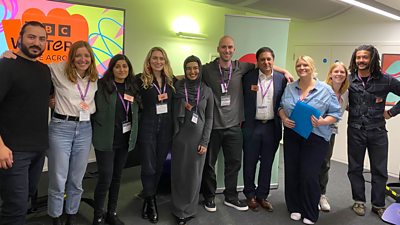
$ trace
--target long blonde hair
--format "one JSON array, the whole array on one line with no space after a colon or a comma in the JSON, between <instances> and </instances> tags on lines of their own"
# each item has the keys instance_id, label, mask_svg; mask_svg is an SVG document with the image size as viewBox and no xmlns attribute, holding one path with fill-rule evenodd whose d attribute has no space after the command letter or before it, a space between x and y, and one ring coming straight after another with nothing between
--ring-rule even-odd
<instances>
[{"instance_id":1,"label":"long blonde hair","mask_svg":"<svg viewBox=\"0 0 400 225\"><path fill-rule=\"evenodd\" d=\"M85 72L85 76L89 76L89 80L93 82L95 82L98 78L98 72L96 68L94 54L92 49L88 42L84 41L78 41L74 43L73 43L68 54L68 59L66 63L65 72L68 78L71 82L76 83L77 81L77 74L74 62L75 55L78 49L84 47L88 50L91 59L91 63L88 68Z\"/></svg>"},{"instance_id":2,"label":"long blonde hair","mask_svg":"<svg viewBox=\"0 0 400 225\"><path fill-rule=\"evenodd\" d=\"M326 78L325 81L325 82L333 88L333 84L332 80L330 76L331 73L332 75L332 72L336 67L341 66L343 67L345 71L346 77L345 81L341 84L341 86L339 90L340 95L341 94L345 93L348 88L350 84L348 75L348 71L346 67L343 62L336 62L332 64L331 64Z\"/></svg>"},{"instance_id":3,"label":"long blonde hair","mask_svg":"<svg viewBox=\"0 0 400 225\"><path fill-rule=\"evenodd\" d=\"M160 47L154 47L149 50L149 51L144 61L143 72L140 76L140 78L143 82L143 88L146 89L150 87L153 82L154 78L154 77L150 63L150 60L153 52L157 51L161 52L165 60L165 63L161 74L164 75L167 84L175 91L175 89L173 85L173 73L172 69L170 65L170 62L166 53L165 50Z\"/></svg>"}]
</instances>

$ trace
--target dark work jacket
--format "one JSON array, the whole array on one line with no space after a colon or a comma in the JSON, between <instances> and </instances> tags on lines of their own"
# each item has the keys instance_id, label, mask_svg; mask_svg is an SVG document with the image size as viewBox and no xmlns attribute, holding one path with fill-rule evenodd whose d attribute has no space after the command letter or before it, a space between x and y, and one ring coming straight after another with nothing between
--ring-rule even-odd
<instances>
[{"instance_id":1,"label":"dark work jacket","mask_svg":"<svg viewBox=\"0 0 400 225\"><path fill-rule=\"evenodd\" d=\"M256 114L257 100L257 92L251 90L251 85L258 85L259 71L258 67L250 71L243 76L243 83L244 105L245 121L243 124L243 135L247 136L251 136L254 129L255 124L256 120L255 118ZM282 123L280 118L278 114L278 110L283 93L287 83L287 81L283 74L275 71L273 73L273 86L274 90L273 95L274 120L275 130L275 136L276 146L282 138Z\"/></svg>"},{"instance_id":2,"label":"dark work jacket","mask_svg":"<svg viewBox=\"0 0 400 225\"><path fill-rule=\"evenodd\" d=\"M375 74L366 82L365 87L362 81L358 78L357 74L350 74L349 101L349 109L348 126L358 129L365 129L384 128L386 123L383 115L387 96L391 92L399 96L400 96L400 81L389 75L378 73L380 74ZM389 110L393 117L400 112L400 101Z\"/></svg>"},{"instance_id":3,"label":"dark work jacket","mask_svg":"<svg viewBox=\"0 0 400 225\"><path fill-rule=\"evenodd\" d=\"M92 139L93 145L96 150L105 151L112 151L113 149L115 121L115 117L117 97L117 92L115 91L110 95L108 99L105 95L105 90L103 90L104 86L102 85L98 85L98 89L95 95L96 112L92 116L92 127L93 135ZM129 144L128 151L134 150L136 142L138 131L138 105L136 101L133 101L130 106L132 114L131 130L129 140ZM133 96L132 92L127 94L129 94Z\"/></svg>"},{"instance_id":4,"label":"dark work jacket","mask_svg":"<svg viewBox=\"0 0 400 225\"><path fill-rule=\"evenodd\" d=\"M159 103L158 98L159 93L155 87L151 86L146 89L143 88L143 82L140 78L140 74L135 76L135 82L139 90L139 94L141 98L141 104L142 106L139 111L140 114L139 125L138 142L153 142L157 139L157 142L168 142L172 141L173 129L172 103L174 90L167 84L166 91L168 95L168 99L163 101L168 104L168 113L156 115L156 104Z\"/></svg>"}]
</instances>

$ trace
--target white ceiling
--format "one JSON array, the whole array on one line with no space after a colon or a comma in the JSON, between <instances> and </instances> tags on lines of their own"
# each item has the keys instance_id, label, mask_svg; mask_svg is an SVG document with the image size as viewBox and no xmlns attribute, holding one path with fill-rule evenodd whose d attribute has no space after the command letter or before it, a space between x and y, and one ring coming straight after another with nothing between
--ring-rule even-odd
<instances>
[{"instance_id":1,"label":"white ceiling","mask_svg":"<svg viewBox=\"0 0 400 225\"><path fill-rule=\"evenodd\" d=\"M349 5L338 0L192 0L194 1L220 6L262 14L275 14L278 16L287 17L296 20L313 21L326 19L337 15L352 7ZM357 0L386 10L396 15L400 15L400 0Z\"/></svg>"}]
</instances>

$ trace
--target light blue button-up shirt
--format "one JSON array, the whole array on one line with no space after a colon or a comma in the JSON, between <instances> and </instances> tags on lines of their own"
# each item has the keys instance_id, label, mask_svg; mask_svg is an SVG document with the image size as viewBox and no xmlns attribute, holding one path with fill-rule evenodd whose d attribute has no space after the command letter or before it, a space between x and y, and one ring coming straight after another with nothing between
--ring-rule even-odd
<instances>
[{"instance_id":1,"label":"light blue button-up shirt","mask_svg":"<svg viewBox=\"0 0 400 225\"><path fill-rule=\"evenodd\" d=\"M325 83L317 80L314 89L312 89L307 97L302 101L305 103L317 109L321 112L321 117L331 116L340 121L341 115L341 108L336 96L333 91L332 88ZM301 90L299 86L299 80L295 81L295 82L288 84L285 90L281 100L281 106L284 110L289 118L296 104L300 99ZM319 126L313 128L312 133L324 138L327 141L329 141L332 133L332 129L329 124L325 126Z\"/></svg>"}]
</instances>

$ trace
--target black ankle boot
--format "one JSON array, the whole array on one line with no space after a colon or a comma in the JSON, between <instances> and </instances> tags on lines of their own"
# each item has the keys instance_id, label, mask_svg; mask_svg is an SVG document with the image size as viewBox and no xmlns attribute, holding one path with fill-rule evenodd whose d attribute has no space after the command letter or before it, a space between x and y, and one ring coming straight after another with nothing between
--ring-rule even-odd
<instances>
[{"instance_id":1,"label":"black ankle boot","mask_svg":"<svg viewBox=\"0 0 400 225\"><path fill-rule=\"evenodd\" d=\"M118 217L116 212L108 212L105 220L109 225L125 225L124 222L121 221Z\"/></svg>"},{"instance_id":2,"label":"black ankle boot","mask_svg":"<svg viewBox=\"0 0 400 225\"><path fill-rule=\"evenodd\" d=\"M142 218L144 219L148 219L147 213L148 203L149 199L147 198L145 198L143 203L142 212Z\"/></svg>"},{"instance_id":3,"label":"black ankle boot","mask_svg":"<svg viewBox=\"0 0 400 225\"><path fill-rule=\"evenodd\" d=\"M151 196L153 197L149 197L149 199L147 209L147 214L149 221L153 223L157 223L158 221L158 212L157 207L156 200L155 196Z\"/></svg>"},{"instance_id":4,"label":"black ankle boot","mask_svg":"<svg viewBox=\"0 0 400 225\"><path fill-rule=\"evenodd\" d=\"M67 214L67 220L65 224L66 225L77 225L76 218L76 214Z\"/></svg>"},{"instance_id":5,"label":"black ankle boot","mask_svg":"<svg viewBox=\"0 0 400 225\"><path fill-rule=\"evenodd\" d=\"M62 225L62 222L60 217L55 217L53 218L52 219L52 224L55 225Z\"/></svg>"},{"instance_id":6,"label":"black ankle boot","mask_svg":"<svg viewBox=\"0 0 400 225\"><path fill-rule=\"evenodd\" d=\"M98 214L100 215L94 215L94 216L93 220L92 225L105 225L104 217L103 214Z\"/></svg>"}]
</instances>

